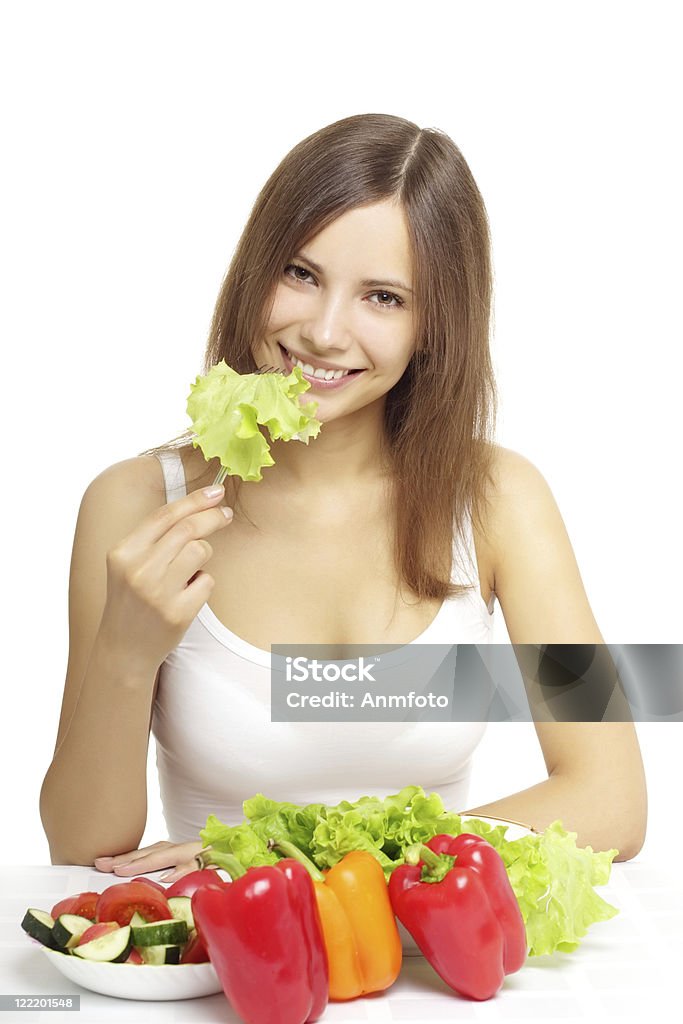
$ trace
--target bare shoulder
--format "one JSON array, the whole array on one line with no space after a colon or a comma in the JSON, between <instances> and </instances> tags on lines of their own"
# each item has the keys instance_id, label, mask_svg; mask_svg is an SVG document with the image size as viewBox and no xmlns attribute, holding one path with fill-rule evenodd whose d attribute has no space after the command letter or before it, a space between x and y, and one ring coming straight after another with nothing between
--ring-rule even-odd
<instances>
[{"instance_id":1,"label":"bare shoulder","mask_svg":"<svg viewBox=\"0 0 683 1024\"><path fill-rule=\"evenodd\" d=\"M536 465L523 455L515 450L495 445L492 454L487 495L487 504L485 536L482 541L494 578L499 579L506 556L519 544L523 534L538 528L557 528L560 514L548 482Z\"/></svg>"},{"instance_id":2,"label":"bare shoulder","mask_svg":"<svg viewBox=\"0 0 683 1024\"><path fill-rule=\"evenodd\" d=\"M493 455L491 467L492 487L491 495L495 506L500 510L506 505L536 492L549 492L548 484L538 468L528 459L517 451L497 445L493 449Z\"/></svg>"},{"instance_id":3,"label":"bare shoulder","mask_svg":"<svg viewBox=\"0 0 683 1024\"><path fill-rule=\"evenodd\" d=\"M498 445L491 445L489 468L482 523L474 528L475 543L482 585L482 593L485 598L491 590L496 591L496 579L500 574L500 562L510 542L511 519L518 513L540 492L548 487L539 471L531 462L518 452Z\"/></svg>"},{"instance_id":4,"label":"bare shoulder","mask_svg":"<svg viewBox=\"0 0 683 1024\"><path fill-rule=\"evenodd\" d=\"M147 514L167 502L163 472L159 459L154 455L145 454L117 462L104 470L89 484L84 497L89 503L127 505L133 513ZM199 450L188 446L175 449L182 462L187 492L205 486L213 481L217 472L218 460L207 463Z\"/></svg>"},{"instance_id":5,"label":"bare shoulder","mask_svg":"<svg viewBox=\"0 0 683 1024\"><path fill-rule=\"evenodd\" d=\"M108 467L98 474L89 485L85 492L104 497L117 494L135 499L133 492L140 492L140 500L147 502L154 501L159 497L163 498L165 493L163 474L159 460L154 455L142 455L123 460Z\"/></svg>"},{"instance_id":6,"label":"bare shoulder","mask_svg":"<svg viewBox=\"0 0 683 1024\"><path fill-rule=\"evenodd\" d=\"M486 526L487 557L495 591L504 613L508 631L513 642L601 642L599 630L592 613L566 526L550 486L541 471L527 458L514 450L496 447L491 465Z\"/></svg>"},{"instance_id":7,"label":"bare shoulder","mask_svg":"<svg viewBox=\"0 0 683 1024\"><path fill-rule=\"evenodd\" d=\"M146 516L165 503L166 499L163 474L159 460L154 455L143 455L123 460L108 467L92 480L84 492L79 512L79 521L86 520L97 521L108 526L115 533L126 534Z\"/></svg>"}]
</instances>

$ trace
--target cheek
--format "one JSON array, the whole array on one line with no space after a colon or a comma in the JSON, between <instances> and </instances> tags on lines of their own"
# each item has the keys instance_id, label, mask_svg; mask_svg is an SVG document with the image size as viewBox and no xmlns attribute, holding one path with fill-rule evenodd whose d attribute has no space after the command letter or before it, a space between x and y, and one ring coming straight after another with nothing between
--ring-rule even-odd
<instances>
[{"instance_id":1,"label":"cheek","mask_svg":"<svg viewBox=\"0 0 683 1024\"><path fill-rule=\"evenodd\" d=\"M398 325L386 325L383 331L375 334L373 346L373 350L376 357L376 365L388 371L394 371L400 375L406 368L415 350L416 345L413 329L402 324Z\"/></svg>"},{"instance_id":2,"label":"cheek","mask_svg":"<svg viewBox=\"0 0 683 1024\"><path fill-rule=\"evenodd\" d=\"M297 314L301 309L301 301L289 288L282 286L278 286L276 290L272 307L268 323L268 328L272 330L276 329L281 326L296 318Z\"/></svg>"}]
</instances>

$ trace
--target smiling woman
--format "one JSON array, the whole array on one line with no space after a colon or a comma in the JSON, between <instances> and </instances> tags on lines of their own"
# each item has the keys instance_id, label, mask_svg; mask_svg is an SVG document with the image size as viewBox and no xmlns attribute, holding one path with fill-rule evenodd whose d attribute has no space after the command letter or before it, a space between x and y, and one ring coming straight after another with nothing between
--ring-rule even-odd
<instances>
[{"instance_id":1,"label":"smiling woman","mask_svg":"<svg viewBox=\"0 0 683 1024\"><path fill-rule=\"evenodd\" d=\"M339 120L300 142L274 171L257 198L218 297L205 356L206 372L222 360L242 374L263 364L304 373L323 428L310 445L273 443L274 462L257 485L229 477L224 490L209 487L218 467L193 447L191 433L106 470L88 487L81 506L74 543L70 596L71 648L56 750L41 793L41 810L54 861L90 863L125 876L169 866L178 874L190 869L207 814L238 823L244 799L260 791L279 801L332 803L419 785L439 793L450 810L465 806L472 756L486 723L445 721L278 722L269 717L272 644L481 644L490 641L494 599L499 599L513 643L601 643L559 511L541 475L525 458L493 444L496 397L489 347L492 284L488 225L483 200L461 153L447 135L390 115L366 114ZM586 844L632 856L643 840L646 809L642 764L632 723L619 721L599 734L577 723L538 724L549 778L532 789L500 800L488 812L541 827L558 817ZM155 736L162 797L170 840L138 851L146 816L146 761L150 729ZM126 761L116 758L121 735L127 737Z\"/></svg>"}]
</instances>

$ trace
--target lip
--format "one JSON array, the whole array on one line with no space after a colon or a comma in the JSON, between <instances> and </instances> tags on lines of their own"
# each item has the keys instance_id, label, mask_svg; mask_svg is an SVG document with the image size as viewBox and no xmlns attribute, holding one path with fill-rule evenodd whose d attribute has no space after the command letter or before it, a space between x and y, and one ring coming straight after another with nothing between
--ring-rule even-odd
<instances>
[{"instance_id":1,"label":"lip","mask_svg":"<svg viewBox=\"0 0 683 1024\"><path fill-rule=\"evenodd\" d=\"M353 381L362 375L366 370L359 369L350 372L344 376L336 380L326 380L310 376L302 371L303 378L311 384L311 389L324 390L334 390L348 386ZM278 343L286 368L291 372L294 365L288 355L286 350L282 344ZM346 369L342 367L336 367L316 360L316 366L325 369Z\"/></svg>"}]
</instances>

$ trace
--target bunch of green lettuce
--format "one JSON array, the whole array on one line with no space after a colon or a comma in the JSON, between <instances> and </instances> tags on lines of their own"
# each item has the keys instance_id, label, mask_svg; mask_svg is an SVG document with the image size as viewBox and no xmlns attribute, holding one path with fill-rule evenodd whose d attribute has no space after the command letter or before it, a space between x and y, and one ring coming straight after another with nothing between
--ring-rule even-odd
<instances>
[{"instance_id":1,"label":"bunch of green lettuce","mask_svg":"<svg viewBox=\"0 0 683 1024\"><path fill-rule=\"evenodd\" d=\"M193 447L200 447L207 461L217 456L229 475L237 475L245 481L258 481L262 480L261 469L274 464L267 441L258 426L266 426L272 440L300 440L307 444L309 439L318 436L321 424L314 416L317 409L316 401L300 405L297 396L311 387L310 383L304 379L300 368L295 366L288 376L272 373L239 374L221 360L206 375L197 377L187 401L187 412L191 419L194 433Z\"/></svg>"},{"instance_id":2,"label":"bunch of green lettuce","mask_svg":"<svg viewBox=\"0 0 683 1024\"><path fill-rule=\"evenodd\" d=\"M576 833L566 832L558 820L543 832L508 841L505 837L508 827L447 812L438 794L427 795L421 787L412 786L383 799L365 796L353 803L344 800L339 805L279 803L259 794L243 803L245 823L228 827L212 814L200 834L204 845L236 856L245 867L275 863L280 857L268 847L268 840L288 839L323 869L335 865L349 850L366 850L378 859L387 877L402 862L406 847L441 833L455 835L468 831L486 838L501 855L525 923L530 956L575 950L590 924L613 917L618 911L595 892L593 886L607 884L616 849L595 854L591 848L576 848Z\"/></svg>"}]
</instances>

